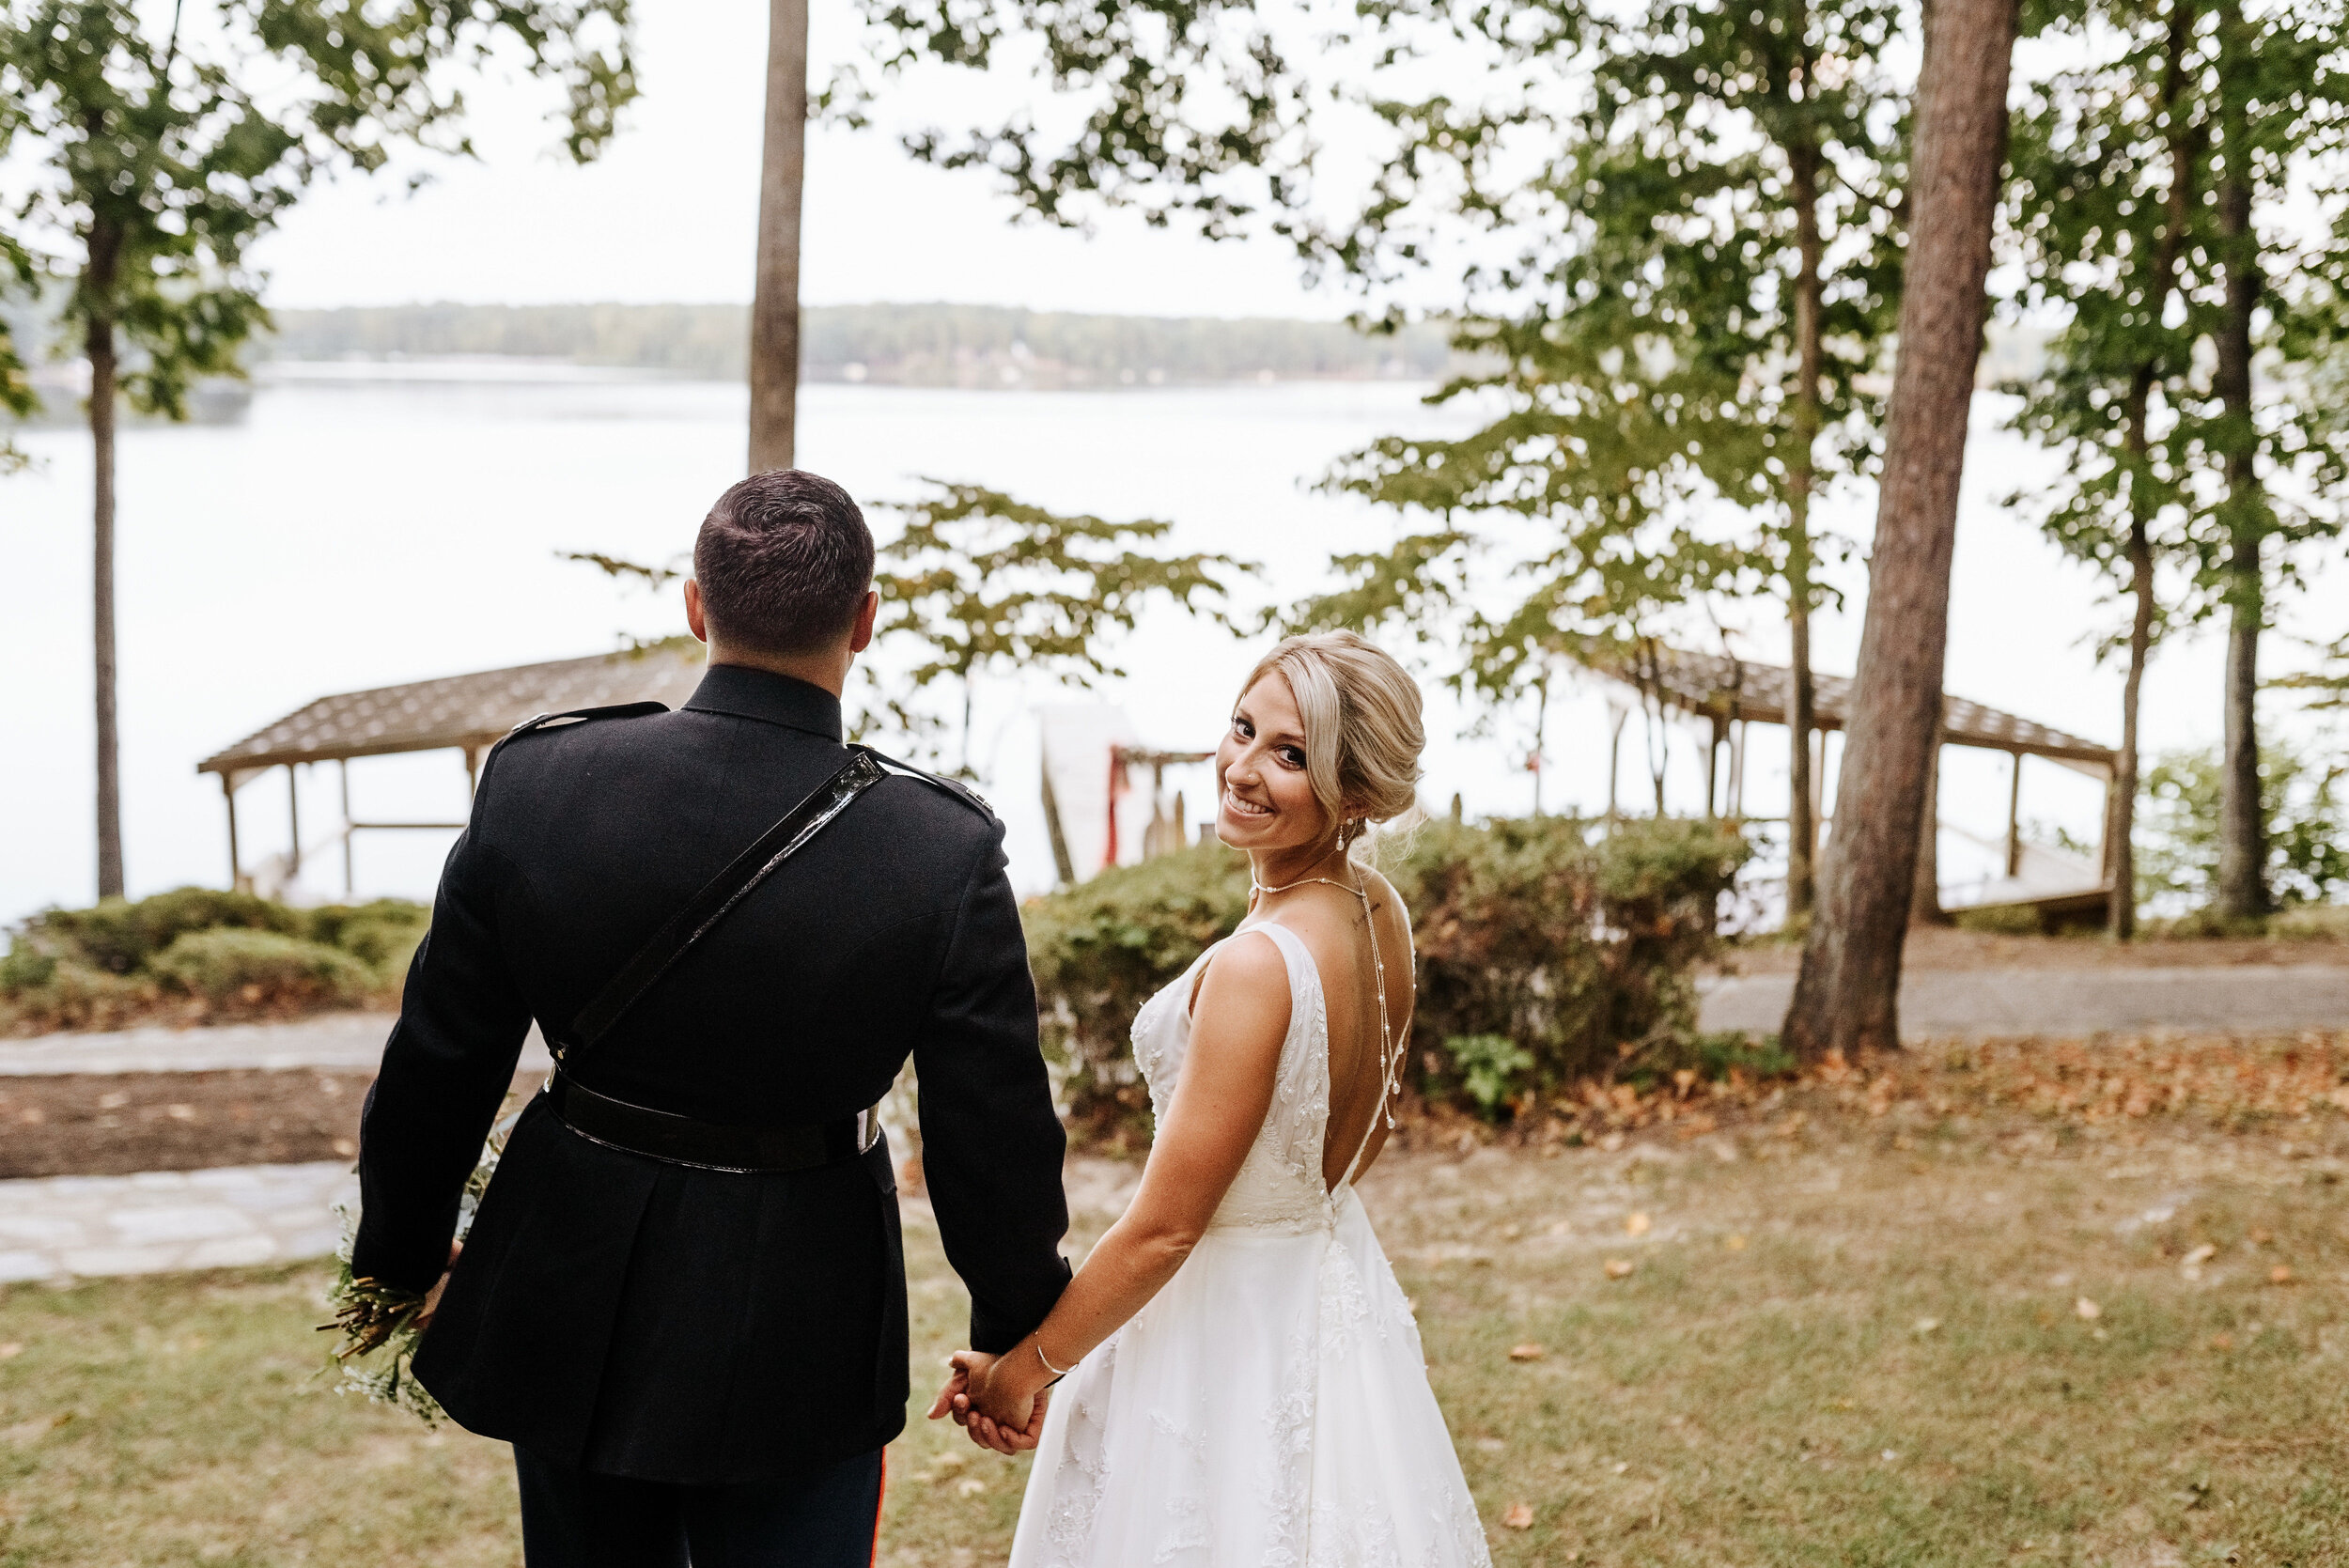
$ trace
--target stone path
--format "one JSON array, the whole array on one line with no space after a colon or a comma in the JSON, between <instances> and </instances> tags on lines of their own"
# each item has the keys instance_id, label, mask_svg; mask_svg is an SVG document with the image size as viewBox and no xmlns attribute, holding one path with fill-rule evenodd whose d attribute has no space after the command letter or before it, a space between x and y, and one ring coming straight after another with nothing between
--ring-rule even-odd
<instances>
[{"instance_id":1,"label":"stone path","mask_svg":"<svg viewBox=\"0 0 2349 1568\"><path fill-rule=\"evenodd\" d=\"M0 1041L0 1076L42 1076L74 1073L114 1073L316 1068L372 1069L378 1064L395 1016L387 1013L338 1013L290 1022L174 1029L153 1026L111 1032L61 1032L24 1040ZM535 1025L519 1063L522 1069L545 1072L552 1065Z\"/></svg>"},{"instance_id":2,"label":"stone path","mask_svg":"<svg viewBox=\"0 0 2349 1568\"><path fill-rule=\"evenodd\" d=\"M1904 1036L2079 1034L2105 1032L2284 1032L2349 1029L2349 970L2337 966L2246 965L2210 968L1912 971L1903 977L1899 1017ZM1725 977L1704 984L1700 1015L1704 1030L1775 1032L1781 1024L1795 979L1789 973Z\"/></svg>"},{"instance_id":3,"label":"stone path","mask_svg":"<svg viewBox=\"0 0 2349 1568\"><path fill-rule=\"evenodd\" d=\"M333 1252L341 1234L334 1204L356 1197L357 1184L347 1160L101 1177L70 1176L0 1181L0 1281L131 1274L252 1265L320 1256Z\"/></svg>"}]
</instances>

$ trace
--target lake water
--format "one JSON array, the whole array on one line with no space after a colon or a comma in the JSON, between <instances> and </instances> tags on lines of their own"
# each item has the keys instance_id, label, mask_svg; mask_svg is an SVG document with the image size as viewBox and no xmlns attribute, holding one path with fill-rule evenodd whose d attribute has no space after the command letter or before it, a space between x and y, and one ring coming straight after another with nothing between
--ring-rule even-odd
<instances>
[{"instance_id":1,"label":"lake water","mask_svg":"<svg viewBox=\"0 0 2349 1568\"><path fill-rule=\"evenodd\" d=\"M580 549L659 561L686 550L707 504L742 469L742 388L503 365L268 384L239 426L133 428L121 440L119 606L126 861L133 893L226 879L226 828L217 779L194 773L196 761L320 694L604 650L619 636L681 630L676 596L632 593L555 554ZM1256 601L1295 599L1323 583L1331 551L1372 547L1392 536L1391 519L1309 487L1335 457L1381 433L1459 429L1466 416L1422 407L1424 388L1392 383L1292 383L1092 394L988 393L823 385L803 392L801 460L869 501L913 495L919 475L982 482L1058 509L1172 520L1175 548L1227 551L1266 567ZM0 919L89 897L93 887L86 437L45 429L26 438L44 466L0 485L0 660L10 679L0 740ZM2081 637L2108 619L2091 579L1985 498L2045 461L1979 415L1955 582L1950 690L2099 739L2117 733L2118 675L2094 664ZM1219 733L1237 679L1260 647L1168 612L1152 615L1119 654L1129 675L1100 690L1154 745L1206 748ZM1046 681L991 677L979 691L976 750L1025 887L1050 881L1030 707L1075 698ZM1427 800L1461 795L1470 814L1528 809L1530 714L1503 715L1478 737L1456 703L1431 684ZM380 818L461 815L464 772L453 753L363 760L350 769L356 815ZM1552 705L1545 789L1551 808L1606 800L1606 705L1595 687ZM2200 741L2217 733L2218 649L2214 639L2164 654L2147 689L2153 745ZM357 893L427 894L450 835L416 832L359 840ZM1994 834L2004 822L2005 759L1958 752L1945 767L1944 815ZM2084 780L2033 765L2024 812L2092 835L2096 792ZM239 812L248 863L287 846L283 772L247 786ZM1857 566L1844 570L1850 608L1823 617L1818 667L1849 671L1863 588ZM338 817L332 769L303 779L303 833L315 849ZM1756 732L1748 809L1782 811L1784 767ZM1703 800L1695 740L1675 730L1670 787L1676 809ZM1730 611L1752 628L1738 651L1770 659L1784 646L1765 605ZM1624 799L1648 798L1636 719L1624 743ZM302 892L340 895L340 856L316 853ZM1865 530L1866 497L1843 505L1843 527ZM1190 816L1206 815L1204 779L1191 779Z\"/></svg>"}]
</instances>

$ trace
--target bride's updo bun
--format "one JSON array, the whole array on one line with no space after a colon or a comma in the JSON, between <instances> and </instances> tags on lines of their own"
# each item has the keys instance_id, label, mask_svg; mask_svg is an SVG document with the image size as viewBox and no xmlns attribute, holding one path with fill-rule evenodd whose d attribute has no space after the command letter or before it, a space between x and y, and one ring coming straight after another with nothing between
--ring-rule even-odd
<instances>
[{"instance_id":1,"label":"bride's updo bun","mask_svg":"<svg viewBox=\"0 0 2349 1568\"><path fill-rule=\"evenodd\" d=\"M1276 645L1251 672L1242 685L1242 694L1276 671L1285 678L1304 722L1308 782L1318 802L1339 827L1341 844L1348 846L1371 824L1400 816L1414 806L1424 739L1422 695L1416 682L1392 657L1356 633L1344 630L1290 638Z\"/></svg>"}]
</instances>

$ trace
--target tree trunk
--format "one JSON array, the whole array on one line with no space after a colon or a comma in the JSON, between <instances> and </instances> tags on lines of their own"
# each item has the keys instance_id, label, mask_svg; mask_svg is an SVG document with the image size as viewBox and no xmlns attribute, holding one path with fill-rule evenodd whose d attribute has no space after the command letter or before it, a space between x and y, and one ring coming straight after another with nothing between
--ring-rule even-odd
<instances>
[{"instance_id":1,"label":"tree trunk","mask_svg":"<svg viewBox=\"0 0 2349 1568\"><path fill-rule=\"evenodd\" d=\"M2140 743L2139 720L2142 679L2149 658L2154 617L2153 566L2148 520L2141 514L2133 516L2128 547L2133 611L2123 696L2123 735L2111 786L2112 796L2106 830L2106 852L2110 882L2108 910L2108 933L2117 940L2132 940L2135 931L2134 810L2139 785Z\"/></svg>"},{"instance_id":2,"label":"tree trunk","mask_svg":"<svg viewBox=\"0 0 2349 1568\"><path fill-rule=\"evenodd\" d=\"M2134 814L2139 773L2141 686L2150 653L2156 607L2151 534L2155 506L2145 489L2150 453L2148 426L2151 394L2163 367L2148 357L2135 371L2124 414L2124 447L2130 465L2130 528L2126 550L2133 606L2123 705L2123 731L2106 828L2106 857L2110 884L2107 931L2115 940L2132 940L2135 933ZM2164 223L2145 297L2148 327L2159 324L2172 291L2188 215L2193 169L2188 132L2177 109L2183 99L2185 60L2193 19L2188 0L2172 0L2161 102L2170 123L2170 177Z\"/></svg>"},{"instance_id":3,"label":"tree trunk","mask_svg":"<svg viewBox=\"0 0 2349 1568\"><path fill-rule=\"evenodd\" d=\"M1898 1046L1897 992L1931 758L1940 727L1950 569L1970 400L1981 352L1991 230L2008 126L2006 102L2018 0L1936 0L1927 9L1906 221L1906 272L1868 600L1838 797L1835 830L1823 858L1820 893L1783 1037L1803 1057Z\"/></svg>"},{"instance_id":4,"label":"tree trunk","mask_svg":"<svg viewBox=\"0 0 2349 1568\"><path fill-rule=\"evenodd\" d=\"M1808 917L1814 900L1814 860L1817 845L1810 745L1816 709L1810 647L1812 553L1808 517L1815 478L1815 447L1822 421L1819 389L1823 354L1820 325L1822 241L1817 217L1820 152L1805 134L1789 148L1791 193L1796 210L1799 261L1795 298L1797 375L1788 478L1788 612L1791 664L1788 711L1790 749L1789 854L1787 878L1787 915L1790 923Z\"/></svg>"},{"instance_id":5,"label":"tree trunk","mask_svg":"<svg viewBox=\"0 0 2349 1568\"><path fill-rule=\"evenodd\" d=\"M116 506L117 352L113 321L94 314L86 325L85 347L91 377L87 416L93 440L93 632L95 685L97 877L99 898L123 897L126 885L121 834L117 710L117 654L115 599ZM108 225L98 225L90 236L90 292L101 299L110 295L120 237Z\"/></svg>"},{"instance_id":6,"label":"tree trunk","mask_svg":"<svg viewBox=\"0 0 2349 1568\"><path fill-rule=\"evenodd\" d=\"M808 0L770 0L770 24L754 296L752 316L749 468L754 474L793 467L795 452L796 403L800 366L799 272L807 97Z\"/></svg>"},{"instance_id":7,"label":"tree trunk","mask_svg":"<svg viewBox=\"0 0 2349 1568\"><path fill-rule=\"evenodd\" d=\"M1950 921L1938 899L1937 849L1937 796L1940 738L1937 733L1929 757L1909 918L1911 926L1950 924Z\"/></svg>"},{"instance_id":8,"label":"tree trunk","mask_svg":"<svg viewBox=\"0 0 2349 1568\"><path fill-rule=\"evenodd\" d=\"M2252 405L2252 318L2263 291L2257 236L2252 225L2253 176L2246 151L2249 137L2242 98L2249 84L2232 79L2251 70L2250 53L2239 5L2230 0L2220 8L2219 40L2223 172L2218 188L2217 213L2226 299L2223 319L2217 335L2214 386L2224 405L2228 604L2230 615L2224 690L2218 893L2220 912L2231 919L2255 919L2266 912L2264 821L2261 808L2256 711L2258 644L2264 617L2262 550L2267 520L2255 463L2258 442Z\"/></svg>"}]
</instances>

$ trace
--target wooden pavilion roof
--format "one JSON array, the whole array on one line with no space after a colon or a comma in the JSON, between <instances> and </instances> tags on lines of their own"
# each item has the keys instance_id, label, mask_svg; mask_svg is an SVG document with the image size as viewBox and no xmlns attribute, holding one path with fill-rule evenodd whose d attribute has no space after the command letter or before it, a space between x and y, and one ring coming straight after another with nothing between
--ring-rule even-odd
<instances>
[{"instance_id":1,"label":"wooden pavilion roof","mask_svg":"<svg viewBox=\"0 0 2349 1568\"><path fill-rule=\"evenodd\" d=\"M1791 700L1790 668L1667 647L1657 649L1651 674L1660 699L1686 711L1712 717L1785 725ZM1944 743L2043 756L2110 769L2118 755L2113 749L1979 703L1944 694ZM1814 674L1814 722L1821 730L1841 730L1846 726L1853 698L1853 681L1848 677ZM1626 662L1603 666L1600 673L1628 684L1641 685L1639 668Z\"/></svg>"},{"instance_id":2,"label":"wooden pavilion roof","mask_svg":"<svg viewBox=\"0 0 2349 1568\"><path fill-rule=\"evenodd\" d=\"M691 696L705 669L699 647L614 653L495 670L322 697L200 762L199 772L234 773L288 764L447 748L485 748L537 714L650 700L677 707Z\"/></svg>"}]
</instances>

